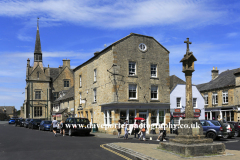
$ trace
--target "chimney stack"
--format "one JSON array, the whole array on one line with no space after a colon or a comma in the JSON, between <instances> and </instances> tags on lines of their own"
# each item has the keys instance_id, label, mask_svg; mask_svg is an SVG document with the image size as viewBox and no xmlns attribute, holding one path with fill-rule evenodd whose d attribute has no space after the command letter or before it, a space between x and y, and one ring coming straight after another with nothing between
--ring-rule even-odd
<instances>
[{"instance_id":1,"label":"chimney stack","mask_svg":"<svg viewBox=\"0 0 240 160\"><path fill-rule=\"evenodd\" d=\"M27 62L27 67L30 67L30 59L28 57Z\"/></svg>"},{"instance_id":2,"label":"chimney stack","mask_svg":"<svg viewBox=\"0 0 240 160\"><path fill-rule=\"evenodd\" d=\"M215 70L214 66L211 72L212 73L211 77L212 75L212 80L213 80L217 77L218 77L219 70L217 70L217 66Z\"/></svg>"},{"instance_id":3,"label":"chimney stack","mask_svg":"<svg viewBox=\"0 0 240 160\"><path fill-rule=\"evenodd\" d=\"M63 59L63 64L62 68L65 68L67 66L69 69L70 67L70 60L65 59L67 60Z\"/></svg>"}]
</instances>

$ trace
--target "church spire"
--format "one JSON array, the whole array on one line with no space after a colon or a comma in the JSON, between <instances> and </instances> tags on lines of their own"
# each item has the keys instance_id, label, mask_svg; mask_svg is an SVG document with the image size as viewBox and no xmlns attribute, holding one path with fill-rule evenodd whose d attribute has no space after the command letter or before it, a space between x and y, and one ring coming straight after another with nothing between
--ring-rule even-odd
<instances>
[{"instance_id":1,"label":"church spire","mask_svg":"<svg viewBox=\"0 0 240 160\"><path fill-rule=\"evenodd\" d=\"M42 53L41 48L40 36L39 31L39 17L37 20L37 31L35 44L35 48L34 53Z\"/></svg>"}]
</instances>

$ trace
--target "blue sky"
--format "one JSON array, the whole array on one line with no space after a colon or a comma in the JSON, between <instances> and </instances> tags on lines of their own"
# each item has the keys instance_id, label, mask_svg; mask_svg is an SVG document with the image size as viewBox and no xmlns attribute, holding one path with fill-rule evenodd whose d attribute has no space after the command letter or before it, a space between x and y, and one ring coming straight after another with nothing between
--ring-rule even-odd
<instances>
[{"instance_id":1,"label":"blue sky","mask_svg":"<svg viewBox=\"0 0 240 160\"><path fill-rule=\"evenodd\" d=\"M186 46L183 42L188 36L192 43L190 49L198 60L195 63L195 71L193 74L193 84L200 84L211 80L211 71L213 67L218 67L220 73L225 70L239 68L240 54L240 41L239 37L240 33L240 1L236 0L127 0L116 1L98 0L89 1L83 0L42 0L38 1L4 0L0 0L0 53L1 57L0 70L0 106L5 105L13 105L18 109L23 105L24 98L26 71L27 57L31 60L31 66L33 63L33 55L37 24L37 17L40 17L40 34L43 56L43 62L44 66L57 67L62 64L62 60L67 58L71 60L71 67L74 68L92 57L94 52L104 50L104 44L108 45L126 36L132 32L145 35L152 36L170 51L170 75L174 74L184 80L185 80L180 61L186 51Z\"/></svg>"}]
</instances>

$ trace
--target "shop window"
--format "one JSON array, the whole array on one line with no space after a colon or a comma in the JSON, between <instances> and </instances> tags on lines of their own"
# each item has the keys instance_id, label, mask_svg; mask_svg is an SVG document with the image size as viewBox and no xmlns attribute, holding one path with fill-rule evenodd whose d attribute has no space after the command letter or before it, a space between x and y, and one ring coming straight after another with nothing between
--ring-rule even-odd
<instances>
[{"instance_id":1,"label":"shop window","mask_svg":"<svg viewBox=\"0 0 240 160\"><path fill-rule=\"evenodd\" d=\"M123 122L125 122L126 118L126 110L121 110L120 113L120 120Z\"/></svg>"},{"instance_id":2,"label":"shop window","mask_svg":"<svg viewBox=\"0 0 240 160\"><path fill-rule=\"evenodd\" d=\"M134 124L135 112L135 110L129 110L129 124Z\"/></svg>"},{"instance_id":3,"label":"shop window","mask_svg":"<svg viewBox=\"0 0 240 160\"><path fill-rule=\"evenodd\" d=\"M151 124L156 123L157 123L157 110L152 110L151 113Z\"/></svg>"},{"instance_id":4,"label":"shop window","mask_svg":"<svg viewBox=\"0 0 240 160\"><path fill-rule=\"evenodd\" d=\"M159 123L162 123L160 122L165 123L164 120L164 115L165 117L164 112L165 111L159 111Z\"/></svg>"}]
</instances>

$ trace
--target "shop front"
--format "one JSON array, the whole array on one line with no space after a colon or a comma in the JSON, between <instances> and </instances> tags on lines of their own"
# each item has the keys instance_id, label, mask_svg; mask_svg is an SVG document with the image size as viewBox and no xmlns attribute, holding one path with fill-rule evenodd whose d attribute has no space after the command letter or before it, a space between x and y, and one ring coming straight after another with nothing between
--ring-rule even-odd
<instances>
[{"instance_id":1,"label":"shop front","mask_svg":"<svg viewBox=\"0 0 240 160\"><path fill-rule=\"evenodd\" d=\"M219 119L223 121L233 121L237 120L237 114L235 114L235 113L237 109L236 105L231 107L225 107L209 108L205 108L205 119L208 120L219 120Z\"/></svg>"},{"instance_id":2,"label":"shop front","mask_svg":"<svg viewBox=\"0 0 240 160\"><path fill-rule=\"evenodd\" d=\"M178 125L180 124L180 120L185 118L185 110L182 111L181 109L174 109L174 112L172 112L173 120L173 124ZM201 110L199 109L194 109L194 118L199 118L201 115Z\"/></svg>"}]
</instances>

